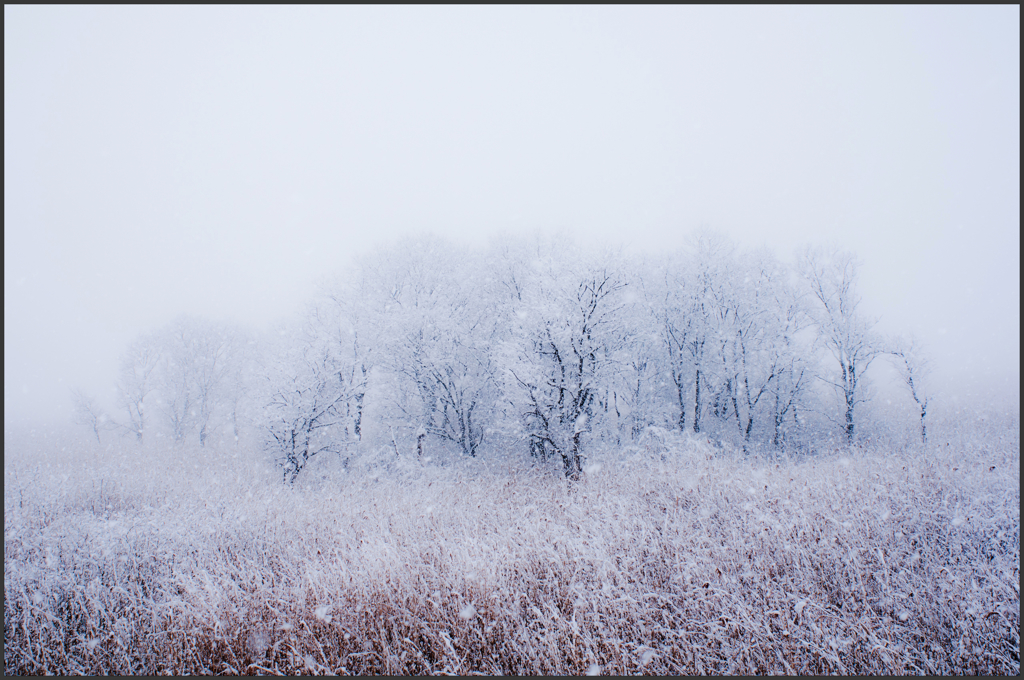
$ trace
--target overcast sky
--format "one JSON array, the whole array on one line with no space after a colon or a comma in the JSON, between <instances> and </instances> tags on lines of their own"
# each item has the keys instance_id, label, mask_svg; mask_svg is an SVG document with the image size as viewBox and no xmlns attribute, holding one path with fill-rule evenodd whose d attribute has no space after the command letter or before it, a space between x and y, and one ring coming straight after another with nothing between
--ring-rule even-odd
<instances>
[{"instance_id":1,"label":"overcast sky","mask_svg":"<svg viewBox=\"0 0 1024 680\"><path fill-rule=\"evenodd\" d=\"M481 245L494 232L565 230L644 252L676 248L696 226L718 228L745 245L769 245L787 259L800 244L834 241L861 255L864 309L880 317L881 331L914 331L931 350L947 390L976 390L991 383L1019 390L1020 314L1020 6L960 7L46 7L4 6L4 422L70 411L69 388L76 385L109 400L119 354L128 340L187 312L265 327L312 297L315 282L383 240L426 231Z\"/></svg>"}]
</instances>

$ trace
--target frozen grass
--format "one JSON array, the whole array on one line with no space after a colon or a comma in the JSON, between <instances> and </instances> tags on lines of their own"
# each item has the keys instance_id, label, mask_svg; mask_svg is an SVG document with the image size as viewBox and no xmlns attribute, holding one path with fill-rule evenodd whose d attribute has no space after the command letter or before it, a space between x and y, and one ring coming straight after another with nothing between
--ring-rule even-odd
<instances>
[{"instance_id":1,"label":"frozen grass","mask_svg":"<svg viewBox=\"0 0 1024 680\"><path fill-rule=\"evenodd\" d=\"M596 671L615 674L1017 674L1019 670L1019 436L1013 433L1000 444L825 454L799 462L749 460L691 441L672 442L666 455L651 451L592 464L583 481L570 490L557 474L514 463L449 466L390 460L390 470L371 466L306 487L285 488L277 474L224 453L204 459L199 452L92 450L72 459L35 452L31 461L5 443L5 674L321 674L579 674Z\"/></svg>"}]
</instances>

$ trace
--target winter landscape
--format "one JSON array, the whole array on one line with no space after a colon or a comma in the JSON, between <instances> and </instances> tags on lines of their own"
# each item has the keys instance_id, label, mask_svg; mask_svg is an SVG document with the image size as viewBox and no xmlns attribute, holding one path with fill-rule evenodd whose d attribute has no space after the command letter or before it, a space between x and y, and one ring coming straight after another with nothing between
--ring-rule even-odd
<instances>
[{"instance_id":1,"label":"winter landscape","mask_svg":"<svg viewBox=\"0 0 1024 680\"><path fill-rule=\"evenodd\" d=\"M126 347L117 383L121 413L108 415L78 394L79 436L5 439L5 662L7 673L205 673L506 674L1017 673L1019 669L1019 418L1015 412L930 414L927 364L910 341L879 338L858 311L854 260L845 252L807 249L793 270L763 252L741 252L719 236L701 233L690 251L656 262L581 253L566 242L509 240L479 254L431 238L384 250L311 304L302 325L261 335L186 317ZM869 367L889 359L911 407L863 416Z\"/></svg>"},{"instance_id":2,"label":"winter landscape","mask_svg":"<svg viewBox=\"0 0 1024 680\"><path fill-rule=\"evenodd\" d=\"M960 675L1020 675L1019 7L987 8L44 8L5 6L5 190L4 675Z\"/></svg>"}]
</instances>

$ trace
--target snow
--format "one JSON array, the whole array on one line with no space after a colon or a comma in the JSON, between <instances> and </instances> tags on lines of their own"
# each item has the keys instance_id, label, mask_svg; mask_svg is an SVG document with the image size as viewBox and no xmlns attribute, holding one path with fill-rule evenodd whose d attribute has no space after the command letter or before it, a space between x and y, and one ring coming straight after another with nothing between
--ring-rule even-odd
<instances>
[{"instance_id":1,"label":"snow","mask_svg":"<svg viewBox=\"0 0 1024 680\"><path fill-rule=\"evenodd\" d=\"M76 394L77 431L5 430L5 671L9 674L305 673L408 674L871 674L1019 673L1019 406L940 396L917 343L881 339L855 310L850 253L805 251L802 270L704 233L691 252L648 261L520 242L477 252L426 238L382 250L313 301L296 323L261 334L185 316L127 346L117 381L121 412L108 416L85 394ZM879 356L896 356L889 394L871 404L864 370Z\"/></svg>"},{"instance_id":2,"label":"snow","mask_svg":"<svg viewBox=\"0 0 1024 680\"><path fill-rule=\"evenodd\" d=\"M936 424L936 436L951 435L951 446L841 450L788 461L746 456L693 439L668 437L664 453L604 454L603 471L569 484L559 472L523 455L495 461L451 459L446 465L396 460L390 452L373 466L352 465L347 476L312 477L302 487L283 484L274 467L253 452L235 449L72 442L61 436L7 439L5 452L5 613L12 619L4 657L7 673L199 673L228 667L238 672L586 674L775 673L1018 672L1019 646L1019 445L1014 437L1000 438L991 421L974 434Z\"/></svg>"}]
</instances>

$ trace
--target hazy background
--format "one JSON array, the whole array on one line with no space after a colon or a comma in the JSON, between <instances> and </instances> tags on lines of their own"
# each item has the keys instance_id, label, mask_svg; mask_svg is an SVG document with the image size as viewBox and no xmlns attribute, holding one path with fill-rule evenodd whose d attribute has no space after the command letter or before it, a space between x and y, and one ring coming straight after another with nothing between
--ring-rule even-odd
<instances>
[{"instance_id":1,"label":"hazy background","mask_svg":"<svg viewBox=\"0 0 1024 680\"><path fill-rule=\"evenodd\" d=\"M266 327L310 299L316 281L383 240L428 231L480 245L493 233L557 229L650 252L678 247L695 227L719 228L744 245L769 245L784 259L802 244L832 240L856 251L864 262L861 285L866 310L880 317L880 331L915 331L931 351L947 395L1019 394L1020 310L1020 7L486 7L4 7L4 398L5 422L67 417L70 386L82 387L110 405L118 355L130 339L188 312Z\"/></svg>"}]
</instances>

